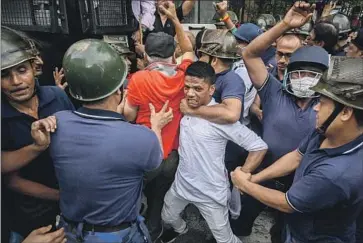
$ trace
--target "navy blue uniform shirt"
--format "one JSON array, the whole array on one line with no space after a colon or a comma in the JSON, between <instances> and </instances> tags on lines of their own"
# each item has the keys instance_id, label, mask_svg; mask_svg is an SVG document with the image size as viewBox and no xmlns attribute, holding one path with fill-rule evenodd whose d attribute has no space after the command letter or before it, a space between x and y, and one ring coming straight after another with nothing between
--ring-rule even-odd
<instances>
[{"instance_id":1,"label":"navy blue uniform shirt","mask_svg":"<svg viewBox=\"0 0 363 243\"><path fill-rule=\"evenodd\" d=\"M363 134L351 142L337 148L329 149L319 149L324 137L315 131L306 138L302 142L298 150L303 156L300 166L296 170L293 184L286 194L286 198L290 205L296 212L287 215L288 236L291 236L297 242L304 242L355 243L355 221L363 207Z\"/></svg>"},{"instance_id":2,"label":"navy blue uniform shirt","mask_svg":"<svg viewBox=\"0 0 363 243\"><path fill-rule=\"evenodd\" d=\"M29 234L32 230L55 222L55 217L59 210L58 203L52 201L39 199L14 192L13 192L6 197L7 204L11 205L12 209L9 209L9 215L11 218L11 229L25 236ZM1 147L2 151L13 151L29 145L33 143L31 132L31 125L36 119L26 114L20 112L11 106L3 94L2 101L2 111L1 134L2 142ZM74 108L64 91L55 86L40 86L36 84L36 91L39 101L38 113L39 119L45 118L59 111L66 110L73 110ZM57 188L57 182L55 177L53 164L47 149L26 166L17 171L21 177L28 180L42 184L51 188Z\"/></svg>"},{"instance_id":3,"label":"navy blue uniform shirt","mask_svg":"<svg viewBox=\"0 0 363 243\"><path fill-rule=\"evenodd\" d=\"M262 137L269 147L262 166L268 166L284 155L298 148L300 143L315 127L316 117L316 113L313 108L317 101L313 100L303 111L296 103L296 98L283 90L282 83L270 74L262 87L258 91L263 109L263 118L262 122L263 128L263 133Z\"/></svg>"},{"instance_id":4,"label":"navy blue uniform shirt","mask_svg":"<svg viewBox=\"0 0 363 243\"><path fill-rule=\"evenodd\" d=\"M213 97L217 103L222 103L223 99L234 98L238 99L242 102L242 106L241 115L240 121L242 121L243 113L243 102L244 98L245 90L246 89L243 81L239 75L234 72L236 71L232 70L229 69L220 73L216 74L215 91L213 95Z\"/></svg>"},{"instance_id":5,"label":"navy blue uniform shirt","mask_svg":"<svg viewBox=\"0 0 363 243\"><path fill-rule=\"evenodd\" d=\"M213 97L217 103L222 103L223 99L234 98L239 99L242 103L241 115L239 120L242 124L243 114L243 106L245 90L246 90L244 82L240 76L233 70L229 70L231 69L219 73L216 75L217 77L215 85L216 88ZM230 141L228 141L225 154L225 160L227 164L231 161L234 161L236 156L238 156L242 149L241 147L234 143Z\"/></svg>"},{"instance_id":6,"label":"navy blue uniform shirt","mask_svg":"<svg viewBox=\"0 0 363 243\"><path fill-rule=\"evenodd\" d=\"M139 125L134 125L125 121L122 115L111 111L92 109L81 107L76 112L66 111L56 113L57 123L57 130L52 136L50 150L59 184L60 190L60 205L61 211L65 218L77 222L85 222L96 225L115 226L125 222L134 222L139 213L144 171L149 171L159 166L163 157L157 137L149 128Z\"/></svg>"}]
</instances>

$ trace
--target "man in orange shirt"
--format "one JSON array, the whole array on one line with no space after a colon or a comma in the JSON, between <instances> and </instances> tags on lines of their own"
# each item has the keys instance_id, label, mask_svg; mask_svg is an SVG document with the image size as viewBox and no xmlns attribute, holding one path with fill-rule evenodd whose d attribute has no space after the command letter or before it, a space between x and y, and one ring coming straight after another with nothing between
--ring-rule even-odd
<instances>
[{"instance_id":1,"label":"man in orange shirt","mask_svg":"<svg viewBox=\"0 0 363 243\"><path fill-rule=\"evenodd\" d=\"M152 240L156 240L162 232L161 217L161 212L165 195L173 181L178 162L178 156L177 152L179 133L179 126L182 115L179 109L180 102L184 97L184 83L185 71L194 59L194 54L191 42L187 37L177 16L175 9L175 5L171 2L165 2L158 8L174 23L179 45L183 54L183 58L181 64L177 66L173 64L173 56L176 45L173 37L162 32L154 33L150 33L145 44L145 56L148 66L143 70L135 73L130 80L128 87L127 97L124 112L126 119L150 127L150 111L149 104L152 103L157 111L161 109L165 102L169 101L169 106L173 111L173 120L163 128L161 134L163 142L164 160L160 167L151 174L146 175L146 183L145 194L148 200L148 212L146 216L147 224Z\"/></svg>"}]
</instances>

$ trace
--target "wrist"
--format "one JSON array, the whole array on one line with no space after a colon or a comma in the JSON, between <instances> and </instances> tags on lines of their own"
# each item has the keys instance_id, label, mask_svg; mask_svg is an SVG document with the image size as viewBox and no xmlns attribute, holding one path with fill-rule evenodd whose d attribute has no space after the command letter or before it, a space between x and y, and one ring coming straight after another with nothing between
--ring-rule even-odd
<instances>
[{"instance_id":1,"label":"wrist","mask_svg":"<svg viewBox=\"0 0 363 243\"><path fill-rule=\"evenodd\" d=\"M33 143L32 146L32 148L34 151L40 153L38 152L43 152L45 150L49 147L49 143L48 145L39 145L35 143Z\"/></svg>"},{"instance_id":2,"label":"wrist","mask_svg":"<svg viewBox=\"0 0 363 243\"><path fill-rule=\"evenodd\" d=\"M259 183L262 181L262 178L261 178L259 173L256 174L251 176L251 182L254 183L258 184Z\"/></svg>"},{"instance_id":3,"label":"wrist","mask_svg":"<svg viewBox=\"0 0 363 243\"><path fill-rule=\"evenodd\" d=\"M241 167L241 170L246 173L252 173L252 170L250 168L246 167L242 166L244 167Z\"/></svg>"},{"instance_id":4,"label":"wrist","mask_svg":"<svg viewBox=\"0 0 363 243\"><path fill-rule=\"evenodd\" d=\"M220 21L223 22L227 22L230 18L229 14L227 12L226 15L225 13L221 19L220 17Z\"/></svg>"},{"instance_id":5,"label":"wrist","mask_svg":"<svg viewBox=\"0 0 363 243\"><path fill-rule=\"evenodd\" d=\"M161 134L161 131L162 129L155 125L151 125L151 131L152 129L155 133L160 134Z\"/></svg>"},{"instance_id":6,"label":"wrist","mask_svg":"<svg viewBox=\"0 0 363 243\"><path fill-rule=\"evenodd\" d=\"M179 21L179 20L177 16L174 16L169 19L175 24L180 22Z\"/></svg>"},{"instance_id":7,"label":"wrist","mask_svg":"<svg viewBox=\"0 0 363 243\"><path fill-rule=\"evenodd\" d=\"M283 31L287 31L291 29L292 29L288 22L287 23L284 19L277 24L285 30Z\"/></svg>"}]
</instances>

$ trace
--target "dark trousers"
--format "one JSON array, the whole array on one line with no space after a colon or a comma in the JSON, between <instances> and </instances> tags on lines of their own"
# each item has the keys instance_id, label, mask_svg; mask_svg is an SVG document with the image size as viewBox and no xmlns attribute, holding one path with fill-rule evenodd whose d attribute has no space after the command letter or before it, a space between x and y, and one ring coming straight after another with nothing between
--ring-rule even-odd
<instances>
[{"instance_id":1,"label":"dark trousers","mask_svg":"<svg viewBox=\"0 0 363 243\"><path fill-rule=\"evenodd\" d=\"M147 198L148 209L146 215L146 224L148 228L152 241L156 240L160 234L162 229L161 220L161 213L164 202L164 198L166 193L169 189L174 180L176 171L178 164L179 159L177 151L172 151L169 155L167 159L163 160L162 164L155 170L149 173L145 177L145 186L144 193Z\"/></svg>"},{"instance_id":2,"label":"dark trousers","mask_svg":"<svg viewBox=\"0 0 363 243\"><path fill-rule=\"evenodd\" d=\"M363 212L361 212L356 221L356 243L363 243Z\"/></svg>"}]
</instances>

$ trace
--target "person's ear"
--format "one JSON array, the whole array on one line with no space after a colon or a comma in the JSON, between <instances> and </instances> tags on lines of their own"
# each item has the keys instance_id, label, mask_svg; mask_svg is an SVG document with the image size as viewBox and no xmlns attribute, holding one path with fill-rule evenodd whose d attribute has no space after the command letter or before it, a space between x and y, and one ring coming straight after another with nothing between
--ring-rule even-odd
<instances>
[{"instance_id":1,"label":"person's ear","mask_svg":"<svg viewBox=\"0 0 363 243\"><path fill-rule=\"evenodd\" d=\"M215 92L215 85L211 85L209 89L209 95L212 96L213 96L213 95Z\"/></svg>"},{"instance_id":2,"label":"person's ear","mask_svg":"<svg viewBox=\"0 0 363 243\"><path fill-rule=\"evenodd\" d=\"M353 109L350 107L344 107L341 113L341 114L340 118L342 122L345 122L349 120L354 116L353 113Z\"/></svg>"}]
</instances>

